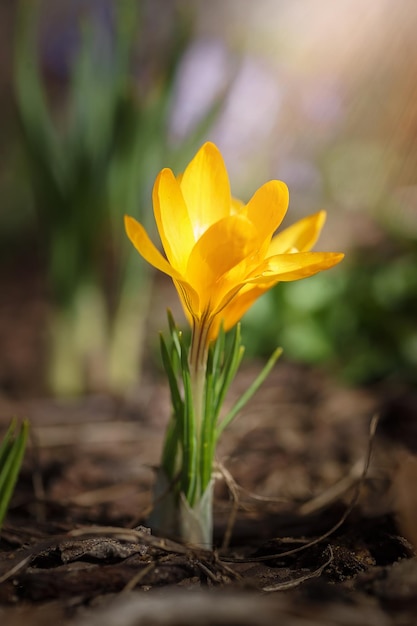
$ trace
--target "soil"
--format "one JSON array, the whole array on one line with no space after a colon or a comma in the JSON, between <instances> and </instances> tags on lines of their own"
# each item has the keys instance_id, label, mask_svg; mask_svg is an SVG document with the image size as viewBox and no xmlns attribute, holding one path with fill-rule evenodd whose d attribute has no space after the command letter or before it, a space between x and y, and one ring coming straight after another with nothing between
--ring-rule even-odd
<instances>
[{"instance_id":1,"label":"soil","mask_svg":"<svg viewBox=\"0 0 417 626\"><path fill-rule=\"evenodd\" d=\"M17 293L0 309L3 355L1 367L0 426L3 431L12 415L31 419L31 441L0 539L0 622L5 625L137 626L260 625L319 626L362 624L383 626L415 624L417 619L417 561L414 548L417 542L415 485L417 474L416 394L410 389L391 388L388 381L371 389L345 388L325 372L281 361L263 387L226 432L219 447L215 510L215 551L208 551L154 535L147 526L153 483L170 405L165 381L154 373L145 371L139 388L126 399L116 398L104 393L67 401L48 398L43 394L33 353L40 339L29 332L28 319L42 319L42 289L37 285L31 294L31 306L22 308ZM242 393L259 369L259 363L246 363L234 384L229 402Z\"/></svg>"}]
</instances>

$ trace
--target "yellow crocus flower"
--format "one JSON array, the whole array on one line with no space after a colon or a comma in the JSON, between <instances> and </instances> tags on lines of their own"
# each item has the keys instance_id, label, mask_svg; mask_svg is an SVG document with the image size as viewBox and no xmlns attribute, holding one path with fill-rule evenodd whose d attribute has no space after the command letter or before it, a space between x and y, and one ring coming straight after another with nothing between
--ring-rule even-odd
<instances>
[{"instance_id":1,"label":"yellow crocus flower","mask_svg":"<svg viewBox=\"0 0 417 626\"><path fill-rule=\"evenodd\" d=\"M208 142L203 145L181 175L176 177L170 169L163 169L158 175L153 188L154 215L166 258L151 241L143 226L131 217L125 215L125 225L128 236L140 255L153 266L171 277L176 287L186 315L193 329L194 339L198 338L198 356L202 359L209 342L215 339L222 322L226 331L234 326L257 298L280 281L292 281L310 276L335 265L343 259L343 253L310 252L318 237L327 215L322 211L301 220L274 236L287 211L289 199L288 187L281 181L271 180L259 188L246 205L232 197L227 171L221 154L213 143Z\"/></svg>"}]
</instances>

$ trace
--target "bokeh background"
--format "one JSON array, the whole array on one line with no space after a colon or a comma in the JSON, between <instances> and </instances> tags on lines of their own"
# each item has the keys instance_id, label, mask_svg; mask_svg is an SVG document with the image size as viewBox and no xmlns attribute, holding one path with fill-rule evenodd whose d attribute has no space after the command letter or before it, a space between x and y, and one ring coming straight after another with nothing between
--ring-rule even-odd
<instances>
[{"instance_id":1,"label":"bokeh background","mask_svg":"<svg viewBox=\"0 0 417 626\"><path fill-rule=\"evenodd\" d=\"M185 322L168 279L154 274L132 249L123 231L123 213L133 215L155 234L151 202L152 185L157 172L166 165L180 171L206 139L216 142L225 157L234 195L247 201L256 188L272 177L284 180L290 188L290 206L285 225L324 207L329 217L317 249L346 252L346 259L339 267L302 282L278 285L246 314L242 326L248 358L264 358L282 344L287 359L323 368L352 385L386 382L414 387L417 379L417 6L413 0L385 0L243 0L180 1L170 0L64 0L8 2L0 4L0 392L19 396L41 392L67 396L100 390L123 395L138 387L144 374L158 370L157 331L165 327L165 307L172 307L181 324Z\"/></svg>"}]
</instances>

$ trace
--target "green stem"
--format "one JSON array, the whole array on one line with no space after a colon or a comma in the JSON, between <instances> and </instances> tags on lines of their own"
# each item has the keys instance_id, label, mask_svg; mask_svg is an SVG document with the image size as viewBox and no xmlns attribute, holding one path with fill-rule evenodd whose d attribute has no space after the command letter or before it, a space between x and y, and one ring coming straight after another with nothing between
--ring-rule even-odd
<instances>
[{"instance_id":1,"label":"green stem","mask_svg":"<svg viewBox=\"0 0 417 626\"><path fill-rule=\"evenodd\" d=\"M211 479L214 451L213 441L214 437L215 417L212 412L213 400L213 375L210 371L207 376L205 382L205 394L204 413L201 431L200 454L200 480L201 492L203 493Z\"/></svg>"},{"instance_id":2,"label":"green stem","mask_svg":"<svg viewBox=\"0 0 417 626\"><path fill-rule=\"evenodd\" d=\"M191 342L189 366L192 412L192 416L194 423L196 446L196 464L193 470L196 475L195 489L191 498L186 497L192 507L200 498L202 494L201 467L202 449L204 445L204 440L205 430L204 426L205 420L205 407L204 403L205 393L207 350L207 339L209 327L195 324L193 330Z\"/></svg>"},{"instance_id":3,"label":"green stem","mask_svg":"<svg viewBox=\"0 0 417 626\"><path fill-rule=\"evenodd\" d=\"M198 430L193 399L193 387L192 378L188 371L184 377L184 410L182 434L182 447L183 451L181 479L181 488L191 505L194 501L198 485L197 466L198 468ZM183 372L186 365L183 364Z\"/></svg>"}]
</instances>

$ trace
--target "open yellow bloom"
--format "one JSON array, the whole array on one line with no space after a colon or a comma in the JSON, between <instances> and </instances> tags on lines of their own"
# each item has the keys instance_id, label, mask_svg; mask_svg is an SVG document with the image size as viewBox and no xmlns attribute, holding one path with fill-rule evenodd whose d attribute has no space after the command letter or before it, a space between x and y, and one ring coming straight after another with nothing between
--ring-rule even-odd
<instances>
[{"instance_id":1,"label":"open yellow bloom","mask_svg":"<svg viewBox=\"0 0 417 626\"><path fill-rule=\"evenodd\" d=\"M205 345L217 336L222 322L226 331L234 326L257 298L280 281L292 281L307 277L331 267L340 262L344 255L339 253L310 252L318 237L326 217L323 211L303 219L274 236L286 213L289 199L287 186L283 182L272 180L260 187L246 205L232 198L227 171L220 152L213 143L205 143L182 174L176 178L170 169L162 169L155 182L153 192L154 215L166 257L162 255L152 242L141 224L129 216L125 216L125 225L128 236L140 254L152 265L173 279L190 324Z\"/></svg>"}]
</instances>

